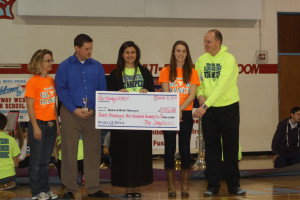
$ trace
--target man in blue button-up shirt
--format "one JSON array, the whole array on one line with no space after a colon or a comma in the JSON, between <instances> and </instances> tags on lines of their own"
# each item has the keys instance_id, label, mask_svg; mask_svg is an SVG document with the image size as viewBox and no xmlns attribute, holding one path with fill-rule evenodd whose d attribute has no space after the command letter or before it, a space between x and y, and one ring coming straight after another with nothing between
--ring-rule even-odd
<instances>
[{"instance_id":1,"label":"man in blue button-up shirt","mask_svg":"<svg viewBox=\"0 0 300 200\"><path fill-rule=\"evenodd\" d=\"M93 44L93 40L88 35L80 34L74 39L75 54L65 60L60 64L55 77L56 90L60 101L62 102L60 113L62 125L61 131L62 163L61 173L62 177L62 183L67 187L63 197L65 199L74 199L74 192L78 191L77 176L77 150L80 134L82 134L84 150L84 171L86 183L85 187L88 191L88 195L92 197L106 197L110 196L99 188L99 174L101 143L101 137L100 130L95 129L95 92L98 90L103 91L107 90L104 70L101 63L91 58Z\"/></svg>"}]
</instances>

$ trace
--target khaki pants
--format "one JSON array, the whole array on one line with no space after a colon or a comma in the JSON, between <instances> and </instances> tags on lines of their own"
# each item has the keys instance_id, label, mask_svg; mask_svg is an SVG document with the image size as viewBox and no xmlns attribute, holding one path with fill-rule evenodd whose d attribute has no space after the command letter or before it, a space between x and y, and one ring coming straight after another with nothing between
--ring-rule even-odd
<instances>
[{"instance_id":1,"label":"khaki pants","mask_svg":"<svg viewBox=\"0 0 300 200\"><path fill-rule=\"evenodd\" d=\"M78 145L80 134L82 135L84 152L84 173L86 182L85 186L89 194L92 194L96 192L100 189L99 184L100 179L99 175L100 171L101 145L101 131L96 129L95 128L95 116L86 119L82 119L70 112L63 104L60 112L62 125L61 130L62 163L61 174L62 178L62 182L66 187L66 192L70 191L75 193L79 187L77 183L78 172L77 169L77 159Z\"/></svg>"}]
</instances>

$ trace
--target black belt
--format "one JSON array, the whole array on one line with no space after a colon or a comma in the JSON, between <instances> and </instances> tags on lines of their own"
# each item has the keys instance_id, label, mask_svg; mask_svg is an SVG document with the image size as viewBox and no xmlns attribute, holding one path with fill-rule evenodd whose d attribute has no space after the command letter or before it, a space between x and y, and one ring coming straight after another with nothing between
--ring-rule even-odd
<instances>
[{"instance_id":1,"label":"black belt","mask_svg":"<svg viewBox=\"0 0 300 200\"><path fill-rule=\"evenodd\" d=\"M37 118L37 122L44 125L51 127L55 125L56 124L56 120L47 121L39 120Z\"/></svg>"}]
</instances>

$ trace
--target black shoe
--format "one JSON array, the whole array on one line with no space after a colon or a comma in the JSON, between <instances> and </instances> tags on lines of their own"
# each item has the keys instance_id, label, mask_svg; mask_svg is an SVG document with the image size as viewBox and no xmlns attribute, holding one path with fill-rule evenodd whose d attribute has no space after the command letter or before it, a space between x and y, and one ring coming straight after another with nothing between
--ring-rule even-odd
<instances>
[{"instance_id":1,"label":"black shoe","mask_svg":"<svg viewBox=\"0 0 300 200\"><path fill-rule=\"evenodd\" d=\"M104 192L101 190L97 191L96 193L92 194L88 194L89 197L93 197L104 198L108 198L109 196L109 194Z\"/></svg>"},{"instance_id":2,"label":"black shoe","mask_svg":"<svg viewBox=\"0 0 300 200\"><path fill-rule=\"evenodd\" d=\"M206 192L205 191L204 196L212 196L218 194L218 189L216 188L208 188Z\"/></svg>"},{"instance_id":3,"label":"black shoe","mask_svg":"<svg viewBox=\"0 0 300 200\"><path fill-rule=\"evenodd\" d=\"M63 196L63 199L75 199L74 196L73 192L65 192Z\"/></svg>"},{"instance_id":4,"label":"black shoe","mask_svg":"<svg viewBox=\"0 0 300 200\"><path fill-rule=\"evenodd\" d=\"M245 195L246 193L246 191L240 188L233 188L235 189L230 189L228 190L230 194L239 195Z\"/></svg>"}]
</instances>

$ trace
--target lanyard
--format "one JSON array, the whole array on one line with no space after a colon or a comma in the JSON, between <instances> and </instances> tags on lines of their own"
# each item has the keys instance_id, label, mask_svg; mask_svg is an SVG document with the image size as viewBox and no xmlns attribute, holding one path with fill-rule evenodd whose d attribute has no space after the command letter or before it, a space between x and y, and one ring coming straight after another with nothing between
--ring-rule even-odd
<instances>
[{"instance_id":1,"label":"lanyard","mask_svg":"<svg viewBox=\"0 0 300 200\"><path fill-rule=\"evenodd\" d=\"M287 123L286 134L287 146L289 146L288 137L288 131L289 119ZM298 128L298 138L297 147L299 147L299 130L300 128Z\"/></svg>"}]
</instances>

